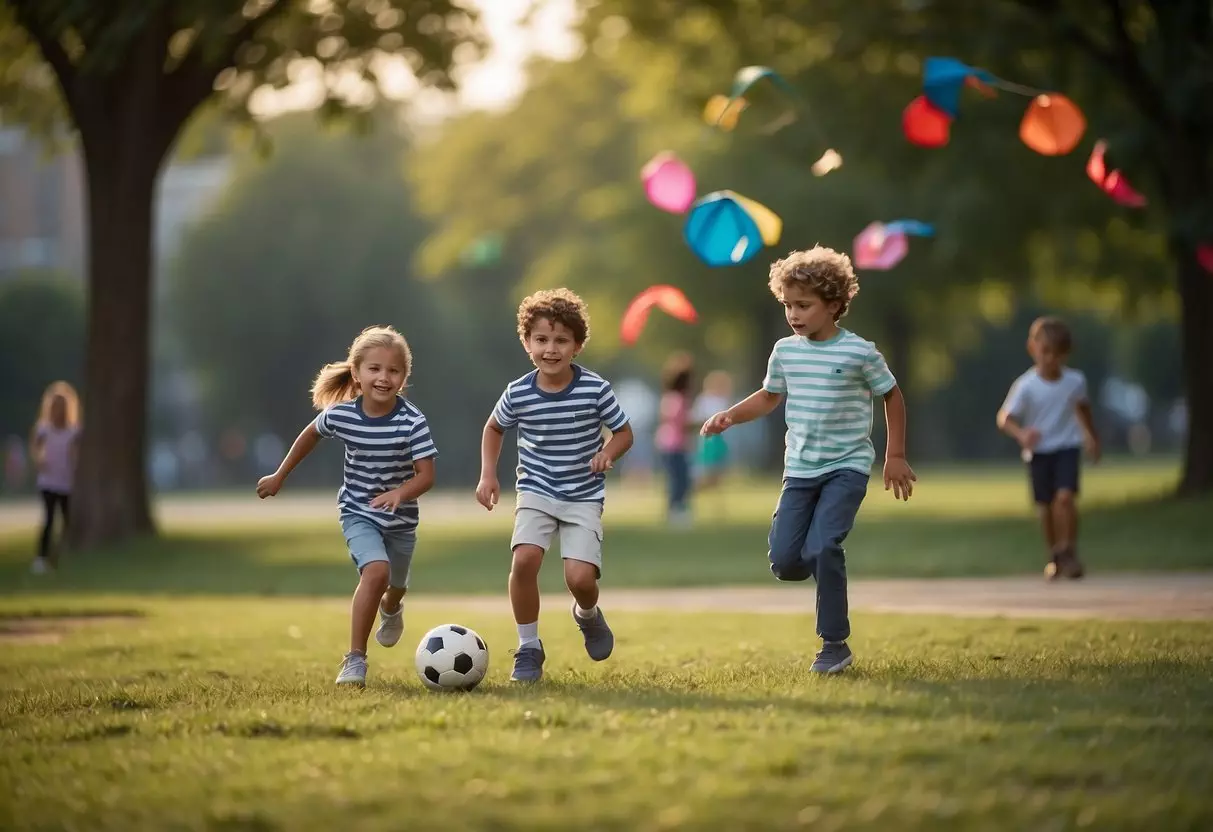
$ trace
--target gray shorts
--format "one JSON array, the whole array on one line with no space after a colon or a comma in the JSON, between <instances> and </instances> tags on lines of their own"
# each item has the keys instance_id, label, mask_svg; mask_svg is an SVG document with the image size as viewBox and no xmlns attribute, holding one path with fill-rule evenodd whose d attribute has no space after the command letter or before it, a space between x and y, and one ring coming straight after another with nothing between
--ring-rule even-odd
<instances>
[{"instance_id":1,"label":"gray shorts","mask_svg":"<svg viewBox=\"0 0 1213 832\"><path fill-rule=\"evenodd\" d=\"M517 496L514 530L511 541L511 550L520 545L528 544L538 546L546 552L550 547L553 535L559 531L560 554L562 559L571 559L594 564L601 575L603 530L602 521L603 503L561 501L521 490Z\"/></svg>"},{"instance_id":2,"label":"gray shorts","mask_svg":"<svg viewBox=\"0 0 1213 832\"><path fill-rule=\"evenodd\" d=\"M388 562L390 569L389 586L407 589L411 570L411 562L415 548L416 536L414 529L382 529L369 518L348 515L341 518L341 525L349 550L350 556L360 573L367 564L374 561Z\"/></svg>"}]
</instances>

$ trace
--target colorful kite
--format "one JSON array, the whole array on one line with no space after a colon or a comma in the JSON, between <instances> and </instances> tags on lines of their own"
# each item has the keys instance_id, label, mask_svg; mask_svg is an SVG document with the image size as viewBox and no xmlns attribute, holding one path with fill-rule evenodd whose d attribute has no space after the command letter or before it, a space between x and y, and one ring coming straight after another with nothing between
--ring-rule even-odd
<instances>
[{"instance_id":1,"label":"colorful kite","mask_svg":"<svg viewBox=\"0 0 1213 832\"><path fill-rule=\"evenodd\" d=\"M735 74L731 91L728 96L714 95L706 103L703 113L704 122L728 132L735 128L743 111L753 104L743 96L760 81L767 79L782 92L789 102L782 113L758 131L765 134L771 134L797 120L797 106L791 102L797 99L797 92L786 80L770 67L757 65L740 68ZM811 167L815 176L822 176L842 165L842 157L834 148L828 148ZM810 121L809 125L823 144L828 144L815 122Z\"/></svg>"},{"instance_id":2,"label":"colorful kite","mask_svg":"<svg viewBox=\"0 0 1213 832\"><path fill-rule=\"evenodd\" d=\"M622 318L620 336L622 342L626 345L632 345L637 341L645 326L651 309L655 306L671 316L686 323L695 323L698 317L694 307L682 292L674 286L664 284L652 286L638 294L629 304Z\"/></svg>"},{"instance_id":3,"label":"colorful kite","mask_svg":"<svg viewBox=\"0 0 1213 832\"><path fill-rule=\"evenodd\" d=\"M1196 253L1197 260L1205 270L1213 274L1213 244L1201 244L1197 246Z\"/></svg>"},{"instance_id":4,"label":"colorful kite","mask_svg":"<svg viewBox=\"0 0 1213 832\"><path fill-rule=\"evenodd\" d=\"M863 229L854 239L854 254L855 264L858 268L872 270L888 270L898 264L908 253L908 236L933 236L934 230L931 225L914 220L899 220L888 223L874 222Z\"/></svg>"},{"instance_id":5,"label":"colorful kite","mask_svg":"<svg viewBox=\"0 0 1213 832\"><path fill-rule=\"evenodd\" d=\"M974 86L982 82L989 85L995 85L998 79L986 70L971 67L954 58L946 57L929 57L924 61L923 84L924 96L933 106L953 119L959 117L959 109L961 90L965 85Z\"/></svg>"},{"instance_id":6,"label":"colorful kite","mask_svg":"<svg viewBox=\"0 0 1213 832\"><path fill-rule=\"evenodd\" d=\"M1080 109L1069 99L1059 93L1044 91L1006 81L982 69L971 67L952 57L930 57L924 62L923 95L910 102L903 114L903 130L910 143L925 147L942 147L949 142L951 122L959 116L960 97L963 86L975 87L988 97L995 95L995 88L1030 97L1031 101L1020 123L1019 135L1022 142L1033 151L1049 156L1068 154L1077 147L1086 129L1086 119Z\"/></svg>"},{"instance_id":7,"label":"colorful kite","mask_svg":"<svg viewBox=\"0 0 1213 832\"><path fill-rule=\"evenodd\" d=\"M676 214L684 214L695 200L696 184L694 176L690 168L673 153L666 151L656 155L642 168L641 177L647 197L652 204L662 210Z\"/></svg>"},{"instance_id":8,"label":"colorful kite","mask_svg":"<svg viewBox=\"0 0 1213 832\"><path fill-rule=\"evenodd\" d=\"M1107 146L1106 141L1101 139L1096 142L1086 168L1089 177L1096 184L1118 204L1130 207L1144 207L1147 203L1146 197L1134 189L1119 170L1107 171L1105 157Z\"/></svg>"},{"instance_id":9,"label":"colorful kite","mask_svg":"<svg viewBox=\"0 0 1213 832\"><path fill-rule=\"evenodd\" d=\"M765 245L777 244L782 231L782 220L767 207L729 190L720 190L706 195L695 202L684 225L684 238L691 250L706 264L713 267L735 265L747 262Z\"/></svg>"}]
</instances>

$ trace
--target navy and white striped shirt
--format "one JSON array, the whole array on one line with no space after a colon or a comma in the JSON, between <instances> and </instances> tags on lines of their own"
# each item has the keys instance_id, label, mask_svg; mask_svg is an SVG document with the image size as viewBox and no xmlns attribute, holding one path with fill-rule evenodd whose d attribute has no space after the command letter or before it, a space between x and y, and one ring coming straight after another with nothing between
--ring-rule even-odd
<instances>
[{"instance_id":1,"label":"navy and white striped shirt","mask_svg":"<svg viewBox=\"0 0 1213 832\"><path fill-rule=\"evenodd\" d=\"M403 484L414 476L414 461L438 455L425 416L413 404L398 395L395 407L386 416L368 417L363 411L361 398L326 407L315 419L315 427L322 437L340 439L345 445L344 480L338 495L338 504L342 518L353 515L369 519L382 529L411 530L416 528L420 516L416 500L402 503L395 512L373 509L369 505L374 498Z\"/></svg>"},{"instance_id":2,"label":"navy and white striped shirt","mask_svg":"<svg viewBox=\"0 0 1213 832\"><path fill-rule=\"evenodd\" d=\"M502 429L518 428L518 459L516 489L559 500L574 502L601 502L605 495L605 474L591 472L590 461L604 446L602 431L603 424L614 433L629 422L608 381L591 371L573 363L574 379L564 390L553 393L540 389L537 382L538 369L508 384L493 411L493 418Z\"/></svg>"}]
</instances>

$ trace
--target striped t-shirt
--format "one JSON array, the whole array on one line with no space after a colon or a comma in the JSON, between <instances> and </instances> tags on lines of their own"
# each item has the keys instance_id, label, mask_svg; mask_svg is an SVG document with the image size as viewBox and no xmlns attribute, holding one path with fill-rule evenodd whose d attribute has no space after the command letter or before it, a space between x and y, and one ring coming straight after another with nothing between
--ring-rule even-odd
<instances>
[{"instance_id":1,"label":"striped t-shirt","mask_svg":"<svg viewBox=\"0 0 1213 832\"><path fill-rule=\"evenodd\" d=\"M370 503L374 498L401 485L414 476L414 461L438 455L424 416L419 409L399 395L393 409L384 416L370 417L363 412L361 398L326 407L316 418L314 424L321 437L341 439L345 446L344 479L338 495L338 504L341 517L356 516L371 520L382 529L401 530L415 529L420 518L416 500L403 502L395 512L370 508Z\"/></svg>"},{"instance_id":2,"label":"striped t-shirt","mask_svg":"<svg viewBox=\"0 0 1213 832\"><path fill-rule=\"evenodd\" d=\"M883 396L896 386L896 382L877 346L842 328L837 336L827 341L814 341L802 336L790 336L777 341L770 356L763 388L771 393L786 394L785 477L812 478L840 469L852 469L868 474L874 462L875 453L872 441L873 397Z\"/></svg>"},{"instance_id":3,"label":"striped t-shirt","mask_svg":"<svg viewBox=\"0 0 1213 832\"><path fill-rule=\"evenodd\" d=\"M516 489L559 500L574 502L604 501L605 474L591 472L590 461L604 447L603 424L614 433L629 422L608 381L591 371L573 363L574 379L564 390L552 393L540 389L537 383L538 369L508 384L493 410L493 418L502 429L518 428L518 458Z\"/></svg>"}]
</instances>

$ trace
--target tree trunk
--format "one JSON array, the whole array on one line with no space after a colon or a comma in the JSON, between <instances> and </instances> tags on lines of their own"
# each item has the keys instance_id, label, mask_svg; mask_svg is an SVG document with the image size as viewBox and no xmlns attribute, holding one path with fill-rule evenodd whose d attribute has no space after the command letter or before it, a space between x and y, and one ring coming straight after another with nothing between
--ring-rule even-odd
<instances>
[{"instance_id":1,"label":"tree trunk","mask_svg":"<svg viewBox=\"0 0 1213 832\"><path fill-rule=\"evenodd\" d=\"M1177 265L1177 277L1181 303L1183 375L1188 413L1187 435L1179 494L1184 495L1213 493L1213 276L1206 272L1197 260L1193 246L1177 240L1172 243L1172 255Z\"/></svg>"},{"instance_id":2,"label":"tree trunk","mask_svg":"<svg viewBox=\"0 0 1213 832\"><path fill-rule=\"evenodd\" d=\"M86 548L154 531L149 505L145 468L145 444L148 392L154 184L162 156L111 122L82 132L87 171L89 226L89 305L82 436L73 499L70 538L73 546Z\"/></svg>"}]
</instances>

